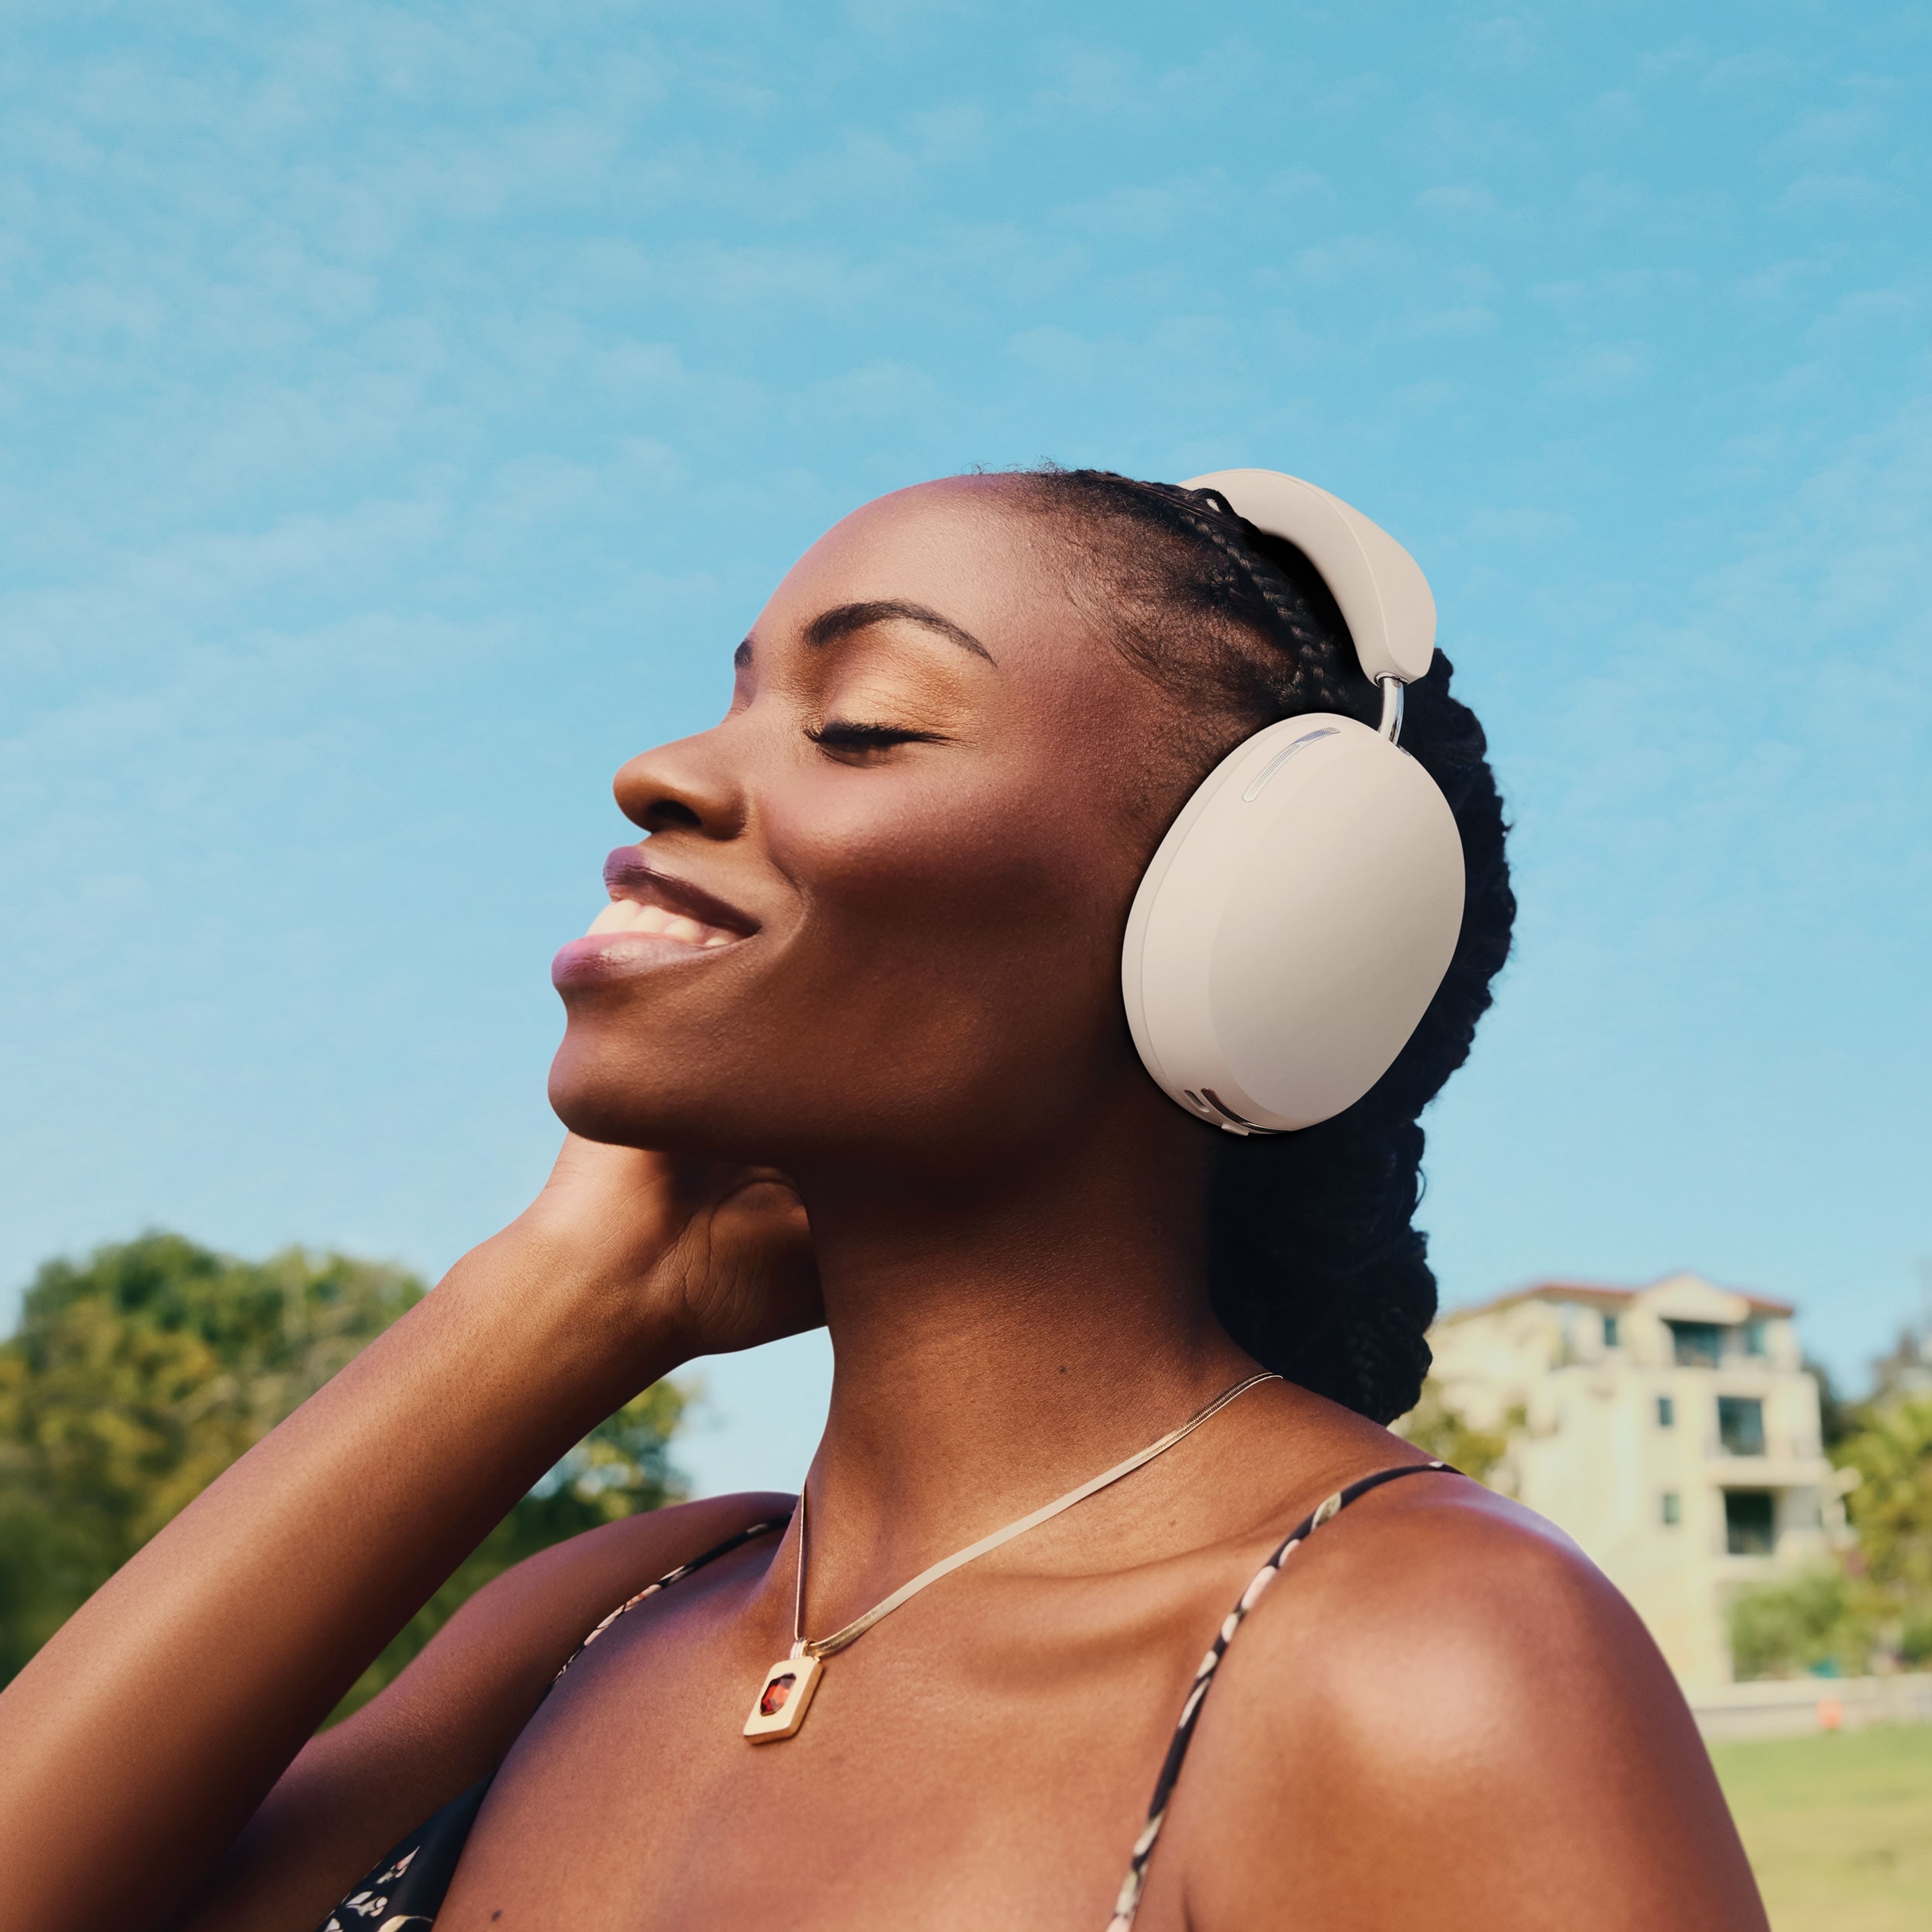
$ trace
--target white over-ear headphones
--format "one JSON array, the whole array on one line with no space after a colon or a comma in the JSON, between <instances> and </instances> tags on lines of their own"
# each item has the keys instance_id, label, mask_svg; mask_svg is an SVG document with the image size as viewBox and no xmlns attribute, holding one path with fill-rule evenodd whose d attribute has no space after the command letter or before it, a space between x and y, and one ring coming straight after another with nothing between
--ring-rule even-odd
<instances>
[{"instance_id":1,"label":"white over-ear headphones","mask_svg":"<svg viewBox=\"0 0 1932 1932\"><path fill-rule=\"evenodd\" d=\"M1278 472L1250 468L1196 476L1183 488L1216 491L1242 518L1300 549L1334 594L1364 673L1384 694L1380 730L1340 714L1303 714L1266 727L1230 752L1188 800L1155 853L1131 908L1124 947L1122 988L1135 1044L1154 1081L1187 1111L1237 1134L1289 1131L1333 1118L1360 1099L1385 1072L1417 1026L1448 968L1460 931L1465 886L1460 837L1447 800L1422 767L1398 748L1403 686L1426 674L1433 656L1436 606L1420 566L1387 532L1325 490Z\"/></svg>"}]
</instances>

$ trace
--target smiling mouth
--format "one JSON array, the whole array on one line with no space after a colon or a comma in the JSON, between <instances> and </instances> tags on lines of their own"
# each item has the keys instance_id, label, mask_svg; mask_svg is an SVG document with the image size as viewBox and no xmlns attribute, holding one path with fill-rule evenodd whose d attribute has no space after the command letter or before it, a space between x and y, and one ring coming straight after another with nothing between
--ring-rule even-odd
<instances>
[{"instance_id":1,"label":"smiling mouth","mask_svg":"<svg viewBox=\"0 0 1932 1932\"><path fill-rule=\"evenodd\" d=\"M718 949L748 937L756 930L756 922L694 885L648 864L638 846L619 848L607 860L604 876L612 901L592 921L585 937L620 934L656 939L696 951Z\"/></svg>"},{"instance_id":2,"label":"smiling mouth","mask_svg":"<svg viewBox=\"0 0 1932 1932\"><path fill-rule=\"evenodd\" d=\"M744 935L670 910L662 905L620 897L598 914L587 929L586 936L620 933L661 937L702 950L724 946Z\"/></svg>"}]
</instances>

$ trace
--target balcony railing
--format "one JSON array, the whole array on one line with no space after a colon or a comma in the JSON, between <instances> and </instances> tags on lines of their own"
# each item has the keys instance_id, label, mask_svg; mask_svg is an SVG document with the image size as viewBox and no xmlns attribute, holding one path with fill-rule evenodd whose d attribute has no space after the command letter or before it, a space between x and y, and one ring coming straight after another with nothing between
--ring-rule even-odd
<instances>
[{"instance_id":1,"label":"balcony railing","mask_svg":"<svg viewBox=\"0 0 1932 1932\"><path fill-rule=\"evenodd\" d=\"M1766 1432L1761 1448L1754 1450L1730 1447L1714 1429L1705 1436L1704 1454L1707 1460L1734 1464L1768 1465L1772 1464L1813 1463L1822 1460L1822 1445L1817 1437L1794 1433Z\"/></svg>"}]
</instances>

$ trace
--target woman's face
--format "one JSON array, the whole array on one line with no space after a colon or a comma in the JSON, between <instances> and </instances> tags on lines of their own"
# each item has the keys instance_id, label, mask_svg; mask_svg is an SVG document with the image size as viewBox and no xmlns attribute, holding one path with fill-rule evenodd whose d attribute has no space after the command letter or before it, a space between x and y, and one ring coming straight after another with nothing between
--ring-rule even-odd
<instances>
[{"instance_id":1,"label":"woman's face","mask_svg":"<svg viewBox=\"0 0 1932 1932\"><path fill-rule=\"evenodd\" d=\"M1158 1097L1136 1062L1119 1002L1119 944L1138 877L1192 775L1174 700L1130 666L1075 606L1052 530L998 478L958 478L904 490L866 506L827 533L786 577L740 650L731 708L716 728L635 758L616 777L618 802L648 836L613 854L606 869L611 900L592 932L563 948L553 970L569 1021L551 1076L551 1100L566 1124L591 1138L805 1167L823 1160L976 1166L1102 1109Z\"/></svg>"}]
</instances>

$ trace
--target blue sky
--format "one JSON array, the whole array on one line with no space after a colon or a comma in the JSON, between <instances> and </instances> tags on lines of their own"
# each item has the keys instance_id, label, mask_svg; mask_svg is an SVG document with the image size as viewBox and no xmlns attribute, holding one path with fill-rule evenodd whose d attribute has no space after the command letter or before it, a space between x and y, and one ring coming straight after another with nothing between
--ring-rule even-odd
<instances>
[{"instance_id":1,"label":"blue sky","mask_svg":"<svg viewBox=\"0 0 1932 1932\"><path fill-rule=\"evenodd\" d=\"M1928 171L1932 20L1894 5L1442 6L848 4L15 4L0 36L0 1278L7 1303L38 1260L160 1222L248 1253L298 1240L402 1258L432 1274L518 1209L554 1144L542 1076L560 1026L546 962L596 907L616 765L722 708L729 650L796 552L856 502L928 475L1057 458L1166 478L1245 463L1312 476L1391 527L1432 574L1460 686L1484 716L1517 826L1521 945L1474 1059L1432 1114L1426 1224L1452 1303L1552 1274L1636 1283L1681 1265L1798 1301L1810 1346L1851 1376L1921 1304L1918 1258L1932 1256L1927 986L1932 938L1932 593ZM823 1396L823 1346L723 1365L686 1460L706 1484L796 1479Z\"/></svg>"}]
</instances>

